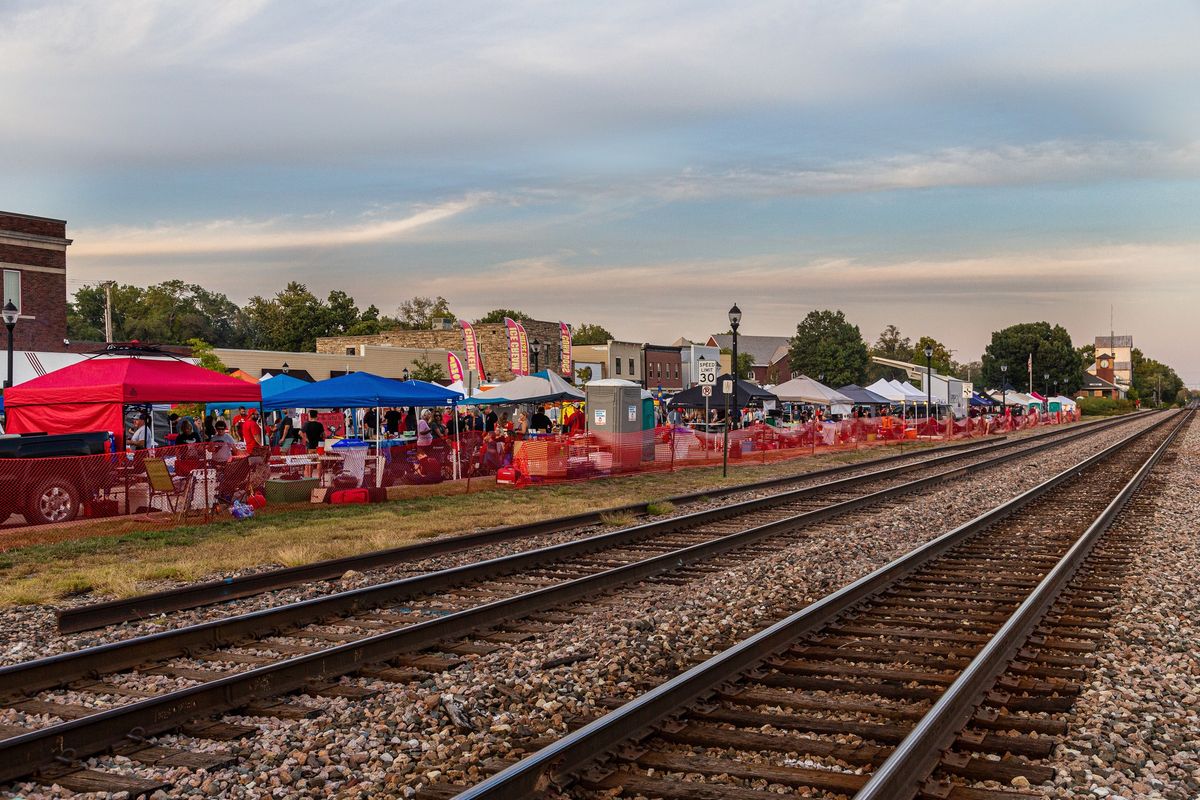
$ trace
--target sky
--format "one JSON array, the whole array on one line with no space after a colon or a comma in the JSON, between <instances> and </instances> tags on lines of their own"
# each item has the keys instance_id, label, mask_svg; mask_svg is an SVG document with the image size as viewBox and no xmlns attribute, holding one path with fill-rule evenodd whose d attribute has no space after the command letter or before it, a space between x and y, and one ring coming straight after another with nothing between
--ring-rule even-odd
<instances>
[{"instance_id":1,"label":"sky","mask_svg":"<svg viewBox=\"0 0 1200 800\"><path fill-rule=\"evenodd\" d=\"M724 331L733 301L743 310L743 333L785 336L812 309L841 308L870 343L889 322L911 337L934 335L961 361L977 359L995 329L1026 320L1064 324L1078 346L1114 329L1200 387L1196 308L1200 295L1200 13L1198 2L990 2L622 2L312 2L308 0L155 0L35 2L0 0L0 209L68 220L69 289L107 279L144 285L179 277L244 301L300 280L321 296L336 287L391 314L408 297L444 295L465 319L498 307L518 308L538 318L603 324L619 339L664 343Z\"/></svg>"}]
</instances>

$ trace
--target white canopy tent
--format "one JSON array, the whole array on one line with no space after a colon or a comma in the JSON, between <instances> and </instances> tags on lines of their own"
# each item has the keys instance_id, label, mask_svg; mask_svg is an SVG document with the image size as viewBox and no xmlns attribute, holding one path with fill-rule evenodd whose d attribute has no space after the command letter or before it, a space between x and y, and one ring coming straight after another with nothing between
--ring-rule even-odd
<instances>
[{"instance_id":1,"label":"white canopy tent","mask_svg":"<svg viewBox=\"0 0 1200 800\"><path fill-rule=\"evenodd\" d=\"M853 404L853 400L845 395L806 376L801 375L786 382L773 387L770 391L778 397L781 402L801 402L816 405L831 406L837 404Z\"/></svg>"},{"instance_id":2,"label":"white canopy tent","mask_svg":"<svg viewBox=\"0 0 1200 800\"><path fill-rule=\"evenodd\" d=\"M893 386L891 382L881 378L869 386L865 387L868 390L883 397L892 402L898 403L902 403L906 401L907 397L904 392Z\"/></svg>"}]
</instances>

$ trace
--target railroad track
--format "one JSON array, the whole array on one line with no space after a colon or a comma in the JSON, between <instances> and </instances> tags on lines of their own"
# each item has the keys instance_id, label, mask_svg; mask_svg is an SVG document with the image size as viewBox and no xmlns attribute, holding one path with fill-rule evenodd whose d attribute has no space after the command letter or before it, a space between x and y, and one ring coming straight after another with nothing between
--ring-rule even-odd
<instances>
[{"instance_id":1,"label":"railroad track","mask_svg":"<svg viewBox=\"0 0 1200 800\"><path fill-rule=\"evenodd\" d=\"M426 558L529 537L604 524L605 519L627 515L645 515L651 503L634 503L529 523L499 527L455 536L447 536L399 547L179 587L147 594L59 610L56 615L59 633L71 633L244 598L305 583L339 578L349 570L364 571L417 562ZM826 479L865 469L925 460L952 453L983 451L1012 441L1004 438L977 440L891 455L802 473L673 496L657 500L680 506L747 492L766 491L801 482ZM1090 429L1101 429L1122 420L1103 420L1061 429L1052 429L1015 440L1025 444Z\"/></svg>"},{"instance_id":2,"label":"railroad track","mask_svg":"<svg viewBox=\"0 0 1200 800\"><path fill-rule=\"evenodd\" d=\"M784 790L876 800L904 800L915 797L961 800L1017 800L1038 796L1024 790L1053 778L1053 770L1036 762L1050 755L1066 724L1052 715L1068 711L1092 664L1089 654L1103 636L1106 609L1118 599L1115 578L1138 543L1104 534L1195 412L1190 411L1112 446L1025 493L917 549L627 703L613 701L616 709L513 765L493 764L501 772L473 787L432 787L420 796L483 800L537 797L553 786L560 796L639 796L684 800L759 800Z\"/></svg>"},{"instance_id":3,"label":"railroad track","mask_svg":"<svg viewBox=\"0 0 1200 800\"><path fill-rule=\"evenodd\" d=\"M167 632L55 656L0 669L0 706L18 713L0 728L0 781L33 775L71 789L144 792L158 788L152 781L80 768L79 758L109 749L138 763L214 768L230 759L229 754L194 752L149 744L148 736L177 728L192 736L218 740L248 735L254 728L203 721L209 716L238 708L242 714L284 717L306 713L278 697L292 692L349 697L366 696L368 690L332 681L347 674L406 682L423 669L445 669L455 658L520 641L572 617L553 610L639 580L678 581L723 568L715 559L750 559L772 551L771 538L792 535L805 526L898 500L910 492L1100 431L1096 427L1026 446L1012 442L896 467L501 558ZM138 687L139 676L168 677L179 684L164 693Z\"/></svg>"}]
</instances>

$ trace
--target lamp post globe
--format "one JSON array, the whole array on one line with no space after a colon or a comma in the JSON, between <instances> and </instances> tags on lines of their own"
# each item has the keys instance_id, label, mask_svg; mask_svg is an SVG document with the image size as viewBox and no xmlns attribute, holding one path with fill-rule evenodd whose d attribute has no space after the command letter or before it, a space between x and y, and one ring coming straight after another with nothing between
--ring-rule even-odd
<instances>
[{"instance_id":1,"label":"lamp post globe","mask_svg":"<svg viewBox=\"0 0 1200 800\"><path fill-rule=\"evenodd\" d=\"M7 368L6 377L3 384L4 389L13 386L14 360L14 329L19 316L19 311L10 298L4 305L0 313L7 331Z\"/></svg>"},{"instance_id":2,"label":"lamp post globe","mask_svg":"<svg viewBox=\"0 0 1200 800\"><path fill-rule=\"evenodd\" d=\"M407 382L410 378L410 373L407 367L402 370L402 379Z\"/></svg>"},{"instance_id":3,"label":"lamp post globe","mask_svg":"<svg viewBox=\"0 0 1200 800\"><path fill-rule=\"evenodd\" d=\"M532 356L533 368L533 372L535 373L539 371L539 355L542 348L542 344L539 340L535 339L531 342L530 347Z\"/></svg>"},{"instance_id":4,"label":"lamp post globe","mask_svg":"<svg viewBox=\"0 0 1200 800\"><path fill-rule=\"evenodd\" d=\"M728 315L732 336L732 343L731 374L734 381L735 392L734 396L736 397L736 383L739 378L738 355L738 332L742 316L740 308L735 303L729 310ZM732 421L732 425L736 427L736 421ZM731 423L727 420L727 426ZM735 418L739 415L735 414Z\"/></svg>"}]
</instances>

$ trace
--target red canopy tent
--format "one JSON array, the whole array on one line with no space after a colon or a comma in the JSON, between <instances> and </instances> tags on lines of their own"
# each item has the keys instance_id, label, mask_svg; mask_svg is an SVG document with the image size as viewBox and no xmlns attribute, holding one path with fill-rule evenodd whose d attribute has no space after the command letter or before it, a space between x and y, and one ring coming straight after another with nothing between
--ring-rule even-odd
<instances>
[{"instance_id":1,"label":"red canopy tent","mask_svg":"<svg viewBox=\"0 0 1200 800\"><path fill-rule=\"evenodd\" d=\"M53 434L83 431L112 431L123 444L123 406L194 402L261 402L261 386L178 360L153 358L97 357L49 373L6 390L4 397L8 433L44 432Z\"/></svg>"}]
</instances>

